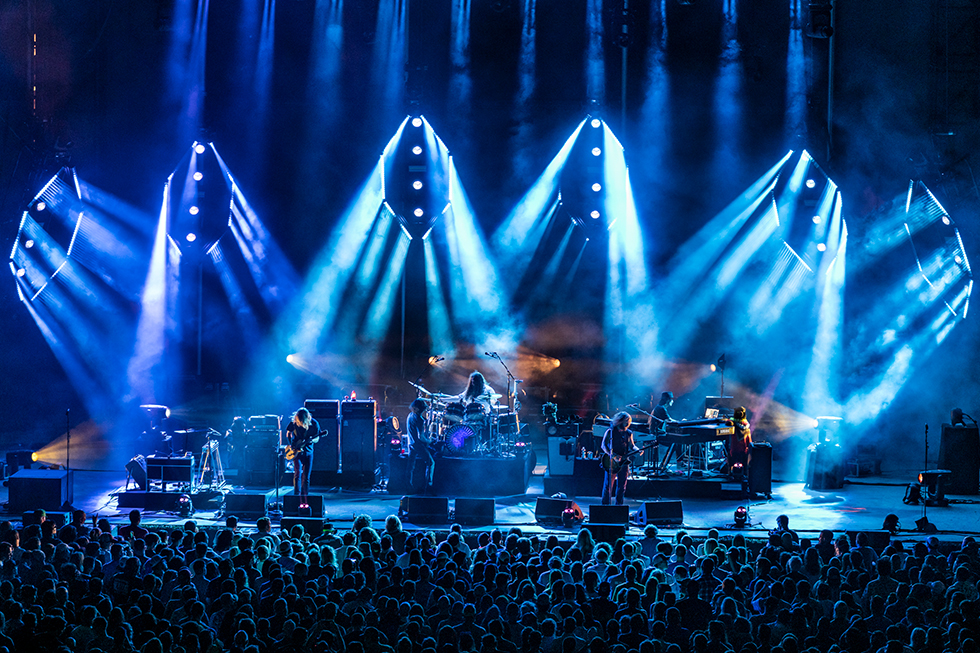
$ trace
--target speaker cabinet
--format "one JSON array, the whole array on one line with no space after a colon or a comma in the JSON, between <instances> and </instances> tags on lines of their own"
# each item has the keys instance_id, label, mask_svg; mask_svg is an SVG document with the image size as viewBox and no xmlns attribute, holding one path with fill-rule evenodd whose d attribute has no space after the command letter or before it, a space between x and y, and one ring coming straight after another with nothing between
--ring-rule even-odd
<instances>
[{"instance_id":1,"label":"speaker cabinet","mask_svg":"<svg viewBox=\"0 0 980 653\"><path fill-rule=\"evenodd\" d=\"M256 493L254 494L229 494L225 495L225 513L229 515L233 515L243 519L257 519L267 514L267 496L263 493Z\"/></svg>"},{"instance_id":2,"label":"speaker cabinet","mask_svg":"<svg viewBox=\"0 0 980 653\"><path fill-rule=\"evenodd\" d=\"M366 401L345 401L341 403L341 465L343 473L373 474L376 466L377 434L376 403L373 399Z\"/></svg>"},{"instance_id":3,"label":"speaker cabinet","mask_svg":"<svg viewBox=\"0 0 980 653\"><path fill-rule=\"evenodd\" d=\"M805 475L807 487L814 490L830 490L843 488L844 482L844 470L841 450L839 445L828 443L810 444L807 450L807 458Z\"/></svg>"},{"instance_id":4,"label":"speaker cabinet","mask_svg":"<svg viewBox=\"0 0 980 653\"><path fill-rule=\"evenodd\" d=\"M303 404L310 412L312 417L317 421L321 429L327 431L314 445L312 470L333 473L339 472L340 464L340 447L339 426L340 404L338 400L307 399Z\"/></svg>"},{"instance_id":5,"label":"speaker cabinet","mask_svg":"<svg viewBox=\"0 0 980 653\"><path fill-rule=\"evenodd\" d=\"M300 498L298 495L289 494L282 496L283 508L283 514L289 516L300 516L299 508ZM324 504L322 495L308 495L307 499L311 512L308 516L317 517L324 517Z\"/></svg>"},{"instance_id":6,"label":"speaker cabinet","mask_svg":"<svg viewBox=\"0 0 980 653\"><path fill-rule=\"evenodd\" d=\"M127 463L125 467L128 473L140 490L146 490L147 482L147 477L146 464L144 456L138 455L133 458Z\"/></svg>"},{"instance_id":7,"label":"speaker cabinet","mask_svg":"<svg viewBox=\"0 0 980 653\"><path fill-rule=\"evenodd\" d=\"M598 542L607 542L611 544L615 543L618 539L626 537L626 524L610 524L588 523L582 526L592 534L594 540Z\"/></svg>"},{"instance_id":8,"label":"speaker cabinet","mask_svg":"<svg viewBox=\"0 0 980 653\"><path fill-rule=\"evenodd\" d=\"M493 499L467 498L455 498L454 514L456 522L460 524L473 525L489 525L495 523L495 503Z\"/></svg>"},{"instance_id":9,"label":"speaker cabinet","mask_svg":"<svg viewBox=\"0 0 980 653\"><path fill-rule=\"evenodd\" d=\"M442 497L409 496L404 498L402 502L406 515L405 520L414 524L448 524L448 498Z\"/></svg>"},{"instance_id":10,"label":"speaker cabinet","mask_svg":"<svg viewBox=\"0 0 980 653\"><path fill-rule=\"evenodd\" d=\"M683 512L682 501L678 500L676 501L668 501L646 502L641 505L638 514L638 523L642 525L652 524L655 525L678 525L683 523Z\"/></svg>"},{"instance_id":11,"label":"speaker cabinet","mask_svg":"<svg viewBox=\"0 0 980 653\"><path fill-rule=\"evenodd\" d=\"M73 472L61 470L43 470L23 469L12 475L8 482L9 495L8 500L8 513L22 513L28 510L44 509L53 511L61 509L64 504L72 501L72 486Z\"/></svg>"},{"instance_id":12,"label":"speaker cabinet","mask_svg":"<svg viewBox=\"0 0 980 653\"><path fill-rule=\"evenodd\" d=\"M289 533L294 525L302 525L306 533L310 535L313 540L322 535L325 527L325 523L324 519L316 517L290 517L284 516L281 520L280 525L281 531L285 533Z\"/></svg>"},{"instance_id":13,"label":"speaker cabinet","mask_svg":"<svg viewBox=\"0 0 980 653\"><path fill-rule=\"evenodd\" d=\"M772 494L772 446L768 442L750 443L748 458L748 488L751 493L768 495Z\"/></svg>"},{"instance_id":14,"label":"speaker cabinet","mask_svg":"<svg viewBox=\"0 0 980 653\"><path fill-rule=\"evenodd\" d=\"M570 476L574 475L574 471L576 455L577 437L548 437L549 455L549 467L548 471L551 476Z\"/></svg>"},{"instance_id":15,"label":"speaker cabinet","mask_svg":"<svg viewBox=\"0 0 980 653\"><path fill-rule=\"evenodd\" d=\"M166 483L192 483L195 475L193 456L171 457L151 456L146 459L146 469L148 482L154 480Z\"/></svg>"},{"instance_id":16,"label":"speaker cabinet","mask_svg":"<svg viewBox=\"0 0 980 653\"><path fill-rule=\"evenodd\" d=\"M945 492L949 494L968 495L980 495L980 438L977 426L954 426L943 423L939 453L939 468L951 470L951 475L944 480Z\"/></svg>"},{"instance_id":17,"label":"speaker cabinet","mask_svg":"<svg viewBox=\"0 0 980 653\"><path fill-rule=\"evenodd\" d=\"M591 504L589 507L589 524L621 524L625 526L629 521L629 507L625 505L613 505Z\"/></svg>"},{"instance_id":18,"label":"speaker cabinet","mask_svg":"<svg viewBox=\"0 0 980 653\"><path fill-rule=\"evenodd\" d=\"M565 499L556 499L552 498L538 497L535 504L535 521L541 523L561 523L564 510L572 505L572 501Z\"/></svg>"}]
</instances>

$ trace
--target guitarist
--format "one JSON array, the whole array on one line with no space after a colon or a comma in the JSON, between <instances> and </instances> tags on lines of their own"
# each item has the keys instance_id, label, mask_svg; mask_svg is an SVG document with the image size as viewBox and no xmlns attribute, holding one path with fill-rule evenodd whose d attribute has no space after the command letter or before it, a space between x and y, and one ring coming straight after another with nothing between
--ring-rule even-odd
<instances>
[{"instance_id":1,"label":"guitarist","mask_svg":"<svg viewBox=\"0 0 980 653\"><path fill-rule=\"evenodd\" d=\"M613 485L616 484L616 505L623 505L624 501L625 488L629 471L629 461L628 454L634 453L640 450L633 441L633 434L630 428L632 419L628 412L619 412L613 418L609 429L605 432L601 444L601 449L609 458L612 463L605 473L602 497L602 505L610 505ZM619 464L618 471L612 471Z\"/></svg>"},{"instance_id":2,"label":"guitarist","mask_svg":"<svg viewBox=\"0 0 980 653\"><path fill-rule=\"evenodd\" d=\"M301 407L294 414L286 430L286 435L290 448L297 452L293 460L294 470L293 480L294 494L299 495L301 503L307 503L313 453L313 445L320 432L319 424L311 415L308 409Z\"/></svg>"},{"instance_id":3,"label":"guitarist","mask_svg":"<svg viewBox=\"0 0 980 653\"><path fill-rule=\"evenodd\" d=\"M433 483L434 461L431 449L432 443L426 423L425 414L428 406L425 400L417 397L410 405L410 413L407 419L407 428L410 439L411 452L409 458L410 475L409 480L409 486L413 491L415 487L414 479L418 459L422 459L425 469L425 485L423 489L424 495Z\"/></svg>"}]
</instances>

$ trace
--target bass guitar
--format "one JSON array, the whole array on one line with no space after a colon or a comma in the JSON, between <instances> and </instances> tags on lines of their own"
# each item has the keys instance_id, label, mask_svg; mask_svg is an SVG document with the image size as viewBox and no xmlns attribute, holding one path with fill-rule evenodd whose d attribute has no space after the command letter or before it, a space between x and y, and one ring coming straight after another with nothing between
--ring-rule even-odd
<instances>
[{"instance_id":1,"label":"bass guitar","mask_svg":"<svg viewBox=\"0 0 980 653\"><path fill-rule=\"evenodd\" d=\"M307 444L315 444L322 436L326 435L328 431L325 429L318 432L314 435L312 437L308 435L294 443L287 445L284 450L284 456L286 460L290 461L295 459L297 455L299 455Z\"/></svg>"},{"instance_id":2,"label":"bass guitar","mask_svg":"<svg viewBox=\"0 0 980 653\"><path fill-rule=\"evenodd\" d=\"M650 448L658 446L658 443L655 442L642 448L614 458L604 453L600 458L600 464L602 468L611 473L615 473L619 471L623 465L628 463L632 457Z\"/></svg>"}]
</instances>

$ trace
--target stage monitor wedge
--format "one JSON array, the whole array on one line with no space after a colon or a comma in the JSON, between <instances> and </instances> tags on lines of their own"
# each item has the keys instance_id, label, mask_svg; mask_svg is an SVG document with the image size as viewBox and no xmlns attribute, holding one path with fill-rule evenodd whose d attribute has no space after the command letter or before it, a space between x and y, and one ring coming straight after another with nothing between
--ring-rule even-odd
<instances>
[{"instance_id":1,"label":"stage monitor wedge","mask_svg":"<svg viewBox=\"0 0 980 653\"><path fill-rule=\"evenodd\" d=\"M663 525L679 525L683 523L683 508L682 501L678 500L666 501L645 502L641 505L637 515L637 522L641 525L651 524L660 526Z\"/></svg>"}]
</instances>

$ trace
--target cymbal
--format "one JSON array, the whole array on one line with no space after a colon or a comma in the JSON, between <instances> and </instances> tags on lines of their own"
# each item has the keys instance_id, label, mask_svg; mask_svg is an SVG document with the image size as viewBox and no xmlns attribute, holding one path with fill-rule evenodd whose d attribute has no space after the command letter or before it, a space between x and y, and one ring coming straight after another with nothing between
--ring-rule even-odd
<instances>
[{"instance_id":1,"label":"cymbal","mask_svg":"<svg viewBox=\"0 0 980 653\"><path fill-rule=\"evenodd\" d=\"M409 384L421 392L427 395L433 395L433 393L429 391L423 386L415 383L411 381L408 381Z\"/></svg>"},{"instance_id":2,"label":"cymbal","mask_svg":"<svg viewBox=\"0 0 980 653\"><path fill-rule=\"evenodd\" d=\"M456 397L456 395L452 395L443 393L428 393L433 397L439 399L447 399Z\"/></svg>"}]
</instances>

